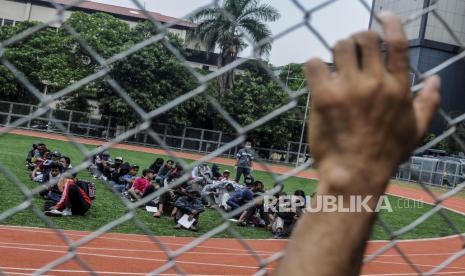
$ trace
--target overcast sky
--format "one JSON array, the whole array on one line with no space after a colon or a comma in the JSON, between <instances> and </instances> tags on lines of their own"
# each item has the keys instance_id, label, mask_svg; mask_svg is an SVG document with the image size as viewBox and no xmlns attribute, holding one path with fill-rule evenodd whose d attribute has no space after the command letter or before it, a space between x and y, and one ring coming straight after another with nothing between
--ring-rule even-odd
<instances>
[{"instance_id":1,"label":"overcast sky","mask_svg":"<svg viewBox=\"0 0 465 276\"><path fill-rule=\"evenodd\" d=\"M312 24L331 45L339 39L347 36L351 33L367 29L369 22L369 12L360 4L359 0L339 0L316 13L312 17L310 21ZM330 62L330 56L328 52L325 48L307 28L304 26L284 36L274 42L272 51L269 59L271 63L278 66L290 63L303 63L311 57L319 57ZM197 9L203 7L212 3L212 0L145 0L147 10L157 12L162 14L179 18L184 18ZM278 34L298 23L303 21L303 14L291 0L262 0L263 3L268 3L278 9L281 14L281 20L269 24L274 35ZM129 7L135 7L134 3L130 0L92 0L98 2ZM325 2L324 0L298 0L307 9L314 7L320 3ZM240 55L246 57L250 55L250 51L245 51ZM139 0L142 4L144 0ZM371 0L366 0L366 2L371 2Z\"/></svg>"}]
</instances>

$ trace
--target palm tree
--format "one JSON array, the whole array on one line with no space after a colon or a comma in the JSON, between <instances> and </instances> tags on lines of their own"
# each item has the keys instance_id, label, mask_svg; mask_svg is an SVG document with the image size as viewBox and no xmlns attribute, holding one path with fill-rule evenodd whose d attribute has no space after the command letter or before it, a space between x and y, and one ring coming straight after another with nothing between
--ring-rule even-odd
<instances>
[{"instance_id":1,"label":"palm tree","mask_svg":"<svg viewBox=\"0 0 465 276\"><path fill-rule=\"evenodd\" d=\"M224 0L216 7L204 9L195 14L191 19L197 26L188 34L188 40L193 41L199 47L204 47L207 53L214 52L218 47L219 51L218 66L220 68L234 61L240 52L248 46L245 41L244 34L251 38L254 43L268 41L262 44L257 50L260 56L269 54L271 47L271 39L272 34L270 29L264 22L273 22L279 19L280 15L278 11L273 7L267 4L261 4L259 0ZM222 101L225 91L233 86L234 80L234 73L232 69L218 77L219 93L219 100Z\"/></svg>"}]
</instances>

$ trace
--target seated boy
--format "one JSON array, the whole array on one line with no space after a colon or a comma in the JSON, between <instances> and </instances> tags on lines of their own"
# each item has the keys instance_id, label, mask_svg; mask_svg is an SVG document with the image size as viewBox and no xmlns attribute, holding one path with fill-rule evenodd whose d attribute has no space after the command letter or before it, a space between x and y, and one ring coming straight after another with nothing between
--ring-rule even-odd
<instances>
[{"instance_id":1,"label":"seated boy","mask_svg":"<svg viewBox=\"0 0 465 276\"><path fill-rule=\"evenodd\" d=\"M199 214L204 211L204 207L198 195L198 191L191 186L186 189L187 195L179 197L174 205L177 207L177 211L175 215L174 220L176 224L175 229L181 229L182 225L177 222L183 215L188 215L188 220L191 221L195 218L195 221L189 229L193 231L198 231Z\"/></svg>"},{"instance_id":2,"label":"seated boy","mask_svg":"<svg viewBox=\"0 0 465 276\"><path fill-rule=\"evenodd\" d=\"M148 169L144 169L142 173L144 175L141 177L137 178L132 186L128 191L128 193L133 200L138 200L143 197L143 196L147 189L149 187L153 184L150 182L154 179L155 173L153 170Z\"/></svg>"},{"instance_id":3,"label":"seated boy","mask_svg":"<svg viewBox=\"0 0 465 276\"><path fill-rule=\"evenodd\" d=\"M187 184L189 183L184 182L179 185L175 188L174 189L170 189L166 192L160 195L158 207L158 212L154 213L154 218L159 218L163 215L169 215L173 217L175 216L177 210L176 209L175 203L179 197L187 195L186 190L189 185Z\"/></svg>"},{"instance_id":4,"label":"seated boy","mask_svg":"<svg viewBox=\"0 0 465 276\"><path fill-rule=\"evenodd\" d=\"M60 199L58 203L45 212L46 215L51 216L60 216L79 215L83 215L90 209L91 205L91 200L85 191L77 185L75 184L73 179L62 177L59 181L57 186L59 190L62 194Z\"/></svg>"}]
</instances>

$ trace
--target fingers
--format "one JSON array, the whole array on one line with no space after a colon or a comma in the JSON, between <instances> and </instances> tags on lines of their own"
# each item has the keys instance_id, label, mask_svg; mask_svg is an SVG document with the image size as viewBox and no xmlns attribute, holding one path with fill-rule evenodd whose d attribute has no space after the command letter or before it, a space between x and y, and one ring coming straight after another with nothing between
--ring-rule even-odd
<instances>
[{"instance_id":1,"label":"fingers","mask_svg":"<svg viewBox=\"0 0 465 276\"><path fill-rule=\"evenodd\" d=\"M337 42L333 50L334 62L336 66L339 75L344 76L350 76L359 70L358 66L356 50L354 41L351 39L345 39Z\"/></svg>"},{"instance_id":2,"label":"fingers","mask_svg":"<svg viewBox=\"0 0 465 276\"><path fill-rule=\"evenodd\" d=\"M381 76L383 72L383 65L381 57L380 40L379 35L375 32L370 31L368 32L364 32L358 33L352 36L352 38L359 47L361 52L361 61L362 71L369 74L382 77Z\"/></svg>"},{"instance_id":3,"label":"fingers","mask_svg":"<svg viewBox=\"0 0 465 276\"><path fill-rule=\"evenodd\" d=\"M424 88L420 91L415 99L414 98L413 105L414 113L416 118L418 138L423 137L426 132L433 117L439 105L440 99L439 89L440 85L440 80L438 76L432 76L426 79Z\"/></svg>"},{"instance_id":4,"label":"fingers","mask_svg":"<svg viewBox=\"0 0 465 276\"><path fill-rule=\"evenodd\" d=\"M404 83L408 83L409 59L409 54L408 52L409 46L403 27L400 20L397 16L392 13L388 12L382 12L379 16L384 29L385 39L387 50L387 56L386 67L389 72L393 75L400 81Z\"/></svg>"},{"instance_id":5,"label":"fingers","mask_svg":"<svg viewBox=\"0 0 465 276\"><path fill-rule=\"evenodd\" d=\"M312 88L317 88L317 86L327 82L331 80L331 75L327 65L322 61L319 59L310 59L312 60L308 61L305 67L305 74L309 83Z\"/></svg>"},{"instance_id":6,"label":"fingers","mask_svg":"<svg viewBox=\"0 0 465 276\"><path fill-rule=\"evenodd\" d=\"M324 90L324 86L328 84L332 79L330 71L328 67L324 62L319 59L312 59L305 65L305 73L309 86L309 88L312 93L312 98L315 102L316 107L323 106L325 102L329 100L330 96L328 94L329 90L325 89Z\"/></svg>"}]
</instances>

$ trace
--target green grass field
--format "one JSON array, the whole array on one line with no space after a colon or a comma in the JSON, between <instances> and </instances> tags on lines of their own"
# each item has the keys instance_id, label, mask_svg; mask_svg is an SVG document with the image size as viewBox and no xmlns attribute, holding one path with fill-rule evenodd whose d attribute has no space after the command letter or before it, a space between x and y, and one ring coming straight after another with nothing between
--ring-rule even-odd
<instances>
[{"instance_id":1,"label":"green grass field","mask_svg":"<svg viewBox=\"0 0 465 276\"><path fill-rule=\"evenodd\" d=\"M97 198L89 212L84 217L76 216L51 219L59 228L77 230L93 231L118 218L125 214L125 208L121 200L106 188L102 182L93 180L97 185ZM0 165L4 166L21 180L29 189L38 186L29 180L29 172L24 165L25 155L37 138L9 134L0 136ZM196 233L184 230L178 231L173 229L174 224L171 218L154 219L145 210L139 209L137 213L138 218L148 226L156 235L173 236L198 236L214 228L222 223L221 217L213 210L209 209L200 216L200 231ZM394 229L398 229L408 224L432 208L430 205L415 206L417 208L403 208L405 200L395 197L389 197L393 212L381 212L381 217ZM400 238L405 239L447 236L454 233L439 215L434 215L429 220ZM2 174L0 174L0 213L19 204L25 199L16 186ZM123 156L128 162L137 164L144 168L149 166L158 156L166 160L170 157L117 149L110 150L112 156ZM28 209L0 222L1 224L46 227L46 225ZM75 166L84 159L80 153L71 143L44 139L39 139L47 144L49 149L62 151L61 153L69 156ZM317 181L293 177L285 182L285 192L292 193L297 189L303 189L308 195L316 189ZM233 226L244 238L271 238L271 233L262 229ZM446 215L455 223L461 232L465 232L465 217L459 214L445 210ZM126 222L110 231L126 233L143 233L131 222ZM270 173L255 171L254 177L263 181L268 188L274 185ZM376 225L371 239L389 239L389 235L378 225ZM43 209L43 201L39 196L35 196L34 203L38 208ZM82 171L78 177L91 180L91 175L86 171ZM230 233L226 231L215 237L233 237ZM234 170L233 168L221 165L222 169Z\"/></svg>"}]
</instances>

